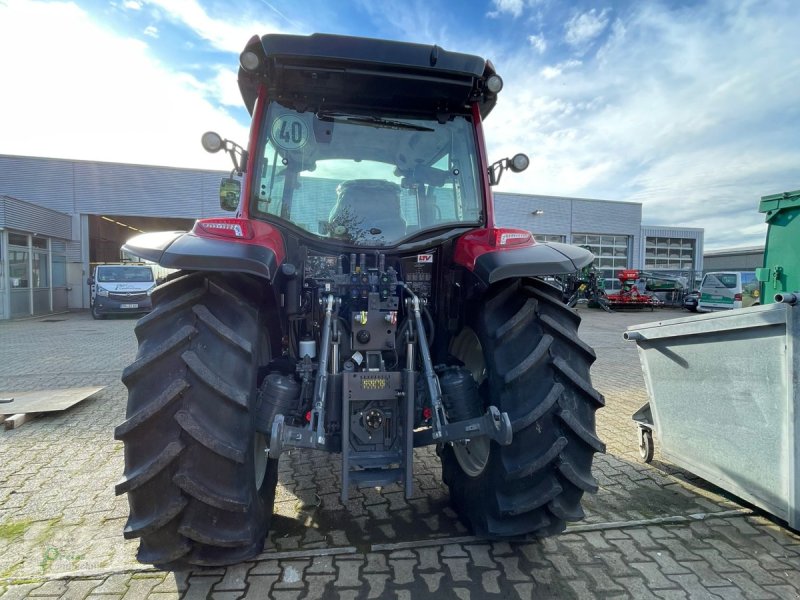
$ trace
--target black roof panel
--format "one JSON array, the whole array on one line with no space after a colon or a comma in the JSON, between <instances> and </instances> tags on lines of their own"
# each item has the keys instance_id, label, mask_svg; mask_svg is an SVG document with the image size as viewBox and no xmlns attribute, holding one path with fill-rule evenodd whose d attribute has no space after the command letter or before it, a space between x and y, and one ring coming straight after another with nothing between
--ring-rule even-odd
<instances>
[{"instance_id":1,"label":"black roof panel","mask_svg":"<svg viewBox=\"0 0 800 600\"><path fill-rule=\"evenodd\" d=\"M496 103L496 96L484 88L484 81L495 71L489 62L477 56L448 51L437 46L366 38L324 34L305 36L270 34L251 39L244 51L254 51L262 58L263 68L256 74L239 69L239 85L247 108L252 113L259 85L266 84L271 97L299 110L344 109L366 111L393 111L412 114L455 113L469 112L469 103L478 101L484 117Z\"/></svg>"}]
</instances>

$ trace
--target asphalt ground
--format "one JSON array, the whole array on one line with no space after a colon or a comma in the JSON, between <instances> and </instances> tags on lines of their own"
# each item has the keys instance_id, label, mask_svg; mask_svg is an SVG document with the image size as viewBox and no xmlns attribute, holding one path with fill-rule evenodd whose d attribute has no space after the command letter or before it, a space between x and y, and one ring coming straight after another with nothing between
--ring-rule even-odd
<instances>
[{"instance_id":1,"label":"asphalt ground","mask_svg":"<svg viewBox=\"0 0 800 600\"><path fill-rule=\"evenodd\" d=\"M621 339L627 325L687 315L675 309L608 313L580 306L581 336L599 355L592 371L593 384L606 396L606 407L598 412L598 433L607 445L607 454L596 456L594 473L601 489L584 500L586 519L559 536L543 540L489 541L471 537L449 506L447 489L441 481L439 460L431 448L416 451L414 496L406 502L399 487L353 490L346 507L339 501L339 458L312 451L292 451L282 457L274 522L263 553L252 561L227 568L165 574L135 562L137 541L125 541L121 535L128 511L126 497L115 497L113 487L123 473L123 443L113 440L113 428L125 418L126 391L119 376L135 355L134 319L118 318L94 322L87 313L73 313L29 320L0 322L0 392L106 385L104 390L69 410L40 417L12 431L0 431L0 594L1 598L132 599L347 598L509 598L800 598L800 537L778 522L662 459L658 450L650 465L639 462L636 429L630 417L647 399L635 345Z\"/></svg>"}]
</instances>

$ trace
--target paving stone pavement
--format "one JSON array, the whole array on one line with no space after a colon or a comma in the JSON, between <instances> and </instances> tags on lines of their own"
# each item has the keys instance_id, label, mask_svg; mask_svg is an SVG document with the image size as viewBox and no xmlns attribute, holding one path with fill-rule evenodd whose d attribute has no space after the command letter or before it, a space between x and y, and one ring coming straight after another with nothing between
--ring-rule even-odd
<instances>
[{"instance_id":1,"label":"paving stone pavement","mask_svg":"<svg viewBox=\"0 0 800 600\"><path fill-rule=\"evenodd\" d=\"M585 500L586 519L560 536L543 540L487 541L471 537L449 506L446 486L441 482L439 461L432 449L416 450L415 495L407 502L399 488L353 490L346 506L339 499L340 472L337 457L309 451L293 451L281 459L276 513L264 553L250 562L227 568L165 574L135 562L136 542L121 538L127 511L126 499L114 497L113 486L122 473L123 447L113 439L113 427L124 419L126 392L118 377L136 353L132 319L92 320L87 313L74 313L24 321L0 322L0 392L100 385L106 388L72 409L40 418L12 431L0 431L0 598L133 599L347 598L419 598L434 594L442 598L800 598L800 536L664 460L658 455L650 465L640 464L632 415L647 399L634 343L622 342L621 332L630 324L681 316L679 311L610 314L581 307L581 335L599 354L592 371L594 384L606 397L607 407L598 412L598 432L608 445L608 454L596 458L594 472L601 490Z\"/></svg>"}]
</instances>

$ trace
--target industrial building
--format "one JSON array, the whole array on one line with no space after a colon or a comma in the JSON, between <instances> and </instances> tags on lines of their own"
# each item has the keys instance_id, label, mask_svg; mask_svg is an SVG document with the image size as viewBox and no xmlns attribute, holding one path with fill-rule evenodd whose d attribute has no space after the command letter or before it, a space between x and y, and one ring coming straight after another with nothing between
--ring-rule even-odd
<instances>
[{"instance_id":1,"label":"industrial building","mask_svg":"<svg viewBox=\"0 0 800 600\"><path fill-rule=\"evenodd\" d=\"M761 246L754 246L723 249L704 252L704 263L706 271L753 271L757 268L764 266L764 256L765 248L762 244Z\"/></svg>"},{"instance_id":2,"label":"industrial building","mask_svg":"<svg viewBox=\"0 0 800 600\"><path fill-rule=\"evenodd\" d=\"M20 156L0 155L0 319L21 318L89 306L87 279L92 263L119 261L121 244L139 232L190 229L195 218L229 215L218 207L219 180L229 172ZM617 283L615 276L620 269L633 268L683 273L689 277L703 269L703 230L694 228L650 227L641 224L642 206L637 203L521 194L495 193L495 202L498 224L531 230L539 241L558 241L588 247L596 256L596 265L610 289Z\"/></svg>"},{"instance_id":3,"label":"industrial building","mask_svg":"<svg viewBox=\"0 0 800 600\"><path fill-rule=\"evenodd\" d=\"M519 227L532 231L537 240L562 242L588 247L596 256L595 266L599 269L607 289L616 289L619 285L616 275L620 270L630 268L681 275L691 281L703 268L703 229L642 225L642 205L638 203L535 195L495 193L495 208L498 221L503 225Z\"/></svg>"}]
</instances>

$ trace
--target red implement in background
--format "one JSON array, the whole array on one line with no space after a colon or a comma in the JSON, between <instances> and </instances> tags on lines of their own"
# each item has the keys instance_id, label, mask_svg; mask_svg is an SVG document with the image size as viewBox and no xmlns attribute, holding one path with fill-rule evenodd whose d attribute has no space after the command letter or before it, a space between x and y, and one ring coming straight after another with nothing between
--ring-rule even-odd
<instances>
[{"instance_id":1,"label":"red implement in background","mask_svg":"<svg viewBox=\"0 0 800 600\"><path fill-rule=\"evenodd\" d=\"M609 306L614 309L623 308L643 308L647 307L652 310L661 304L660 300L647 290L644 277L638 270L630 269L620 271L618 275L622 288L618 293L607 293L606 299Z\"/></svg>"}]
</instances>

